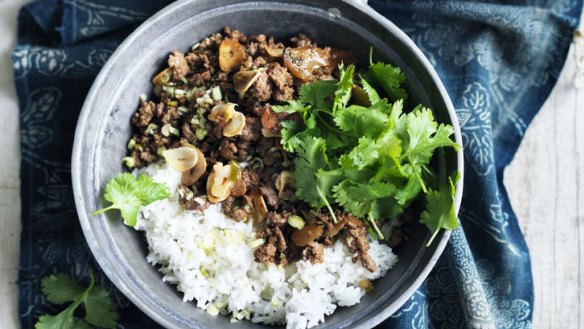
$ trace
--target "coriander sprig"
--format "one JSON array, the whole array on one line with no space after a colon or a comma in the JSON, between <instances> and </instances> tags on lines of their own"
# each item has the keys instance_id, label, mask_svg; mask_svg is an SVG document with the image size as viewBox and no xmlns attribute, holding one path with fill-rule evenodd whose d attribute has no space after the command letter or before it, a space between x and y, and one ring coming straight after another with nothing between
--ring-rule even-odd
<instances>
[{"instance_id":1,"label":"coriander sprig","mask_svg":"<svg viewBox=\"0 0 584 329\"><path fill-rule=\"evenodd\" d=\"M35 325L35 329L88 329L93 326L103 328L110 329L115 327L119 318L115 304L105 289L95 285L94 275L90 272L90 283L88 287L84 287L65 274L61 273L44 277L41 282L42 291L46 296L47 299L51 304L60 305L71 301L71 304L57 315L44 315L40 316L38 321ZM81 319L74 316L75 312L82 304L85 312L85 317Z\"/></svg>"}]
</instances>

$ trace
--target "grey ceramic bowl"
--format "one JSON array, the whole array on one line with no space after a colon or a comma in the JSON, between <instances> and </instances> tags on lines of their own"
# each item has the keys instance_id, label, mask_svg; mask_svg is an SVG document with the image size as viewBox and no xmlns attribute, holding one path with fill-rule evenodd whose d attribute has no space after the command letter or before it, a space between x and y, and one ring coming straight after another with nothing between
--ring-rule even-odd
<instances>
[{"instance_id":1,"label":"grey ceramic bowl","mask_svg":"<svg viewBox=\"0 0 584 329\"><path fill-rule=\"evenodd\" d=\"M138 95L151 93L150 79L160 68L170 50L178 49L185 51L195 42L225 26L237 28L248 34L262 33L277 36L281 41L302 31L321 44L354 50L365 65L371 45L383 59L401 67L408 79L408 88L414 99L431 107L439 121L452 124L455 129L455 140L461 145L460 129L450 100L432 66L410 39L394 25L365 5L334 0L309 1L305 0L277 1L189 0L176 2L155 15L139 27L113 54L93 84L78 122L72 160L72 176L77 210L86 239L95 257L104 271L118 288L134 303L153 319L168 328L259 328L263 326L245 321L230 325L228 317L212 317L190 303L184 303L174 286L163 283L157 270L146 262L147 247L141 234L123 225L118 214L113 212L95 217L90 213L100 208L100 195L107 181L123 170L119 160L126 154L126 142L130 135L130 118L138 105ZM375 282L375 289L364 297L359 305L339 309L318 328L370 328L394 313L413 293L427 276L447 243L449 232L441 232L429 248L423 247L430 235L426 228L416 222L409 239L396 250L400 261L385 277ZM462 153L446 152L448 170L463 170ZM456 193L456 210L460 203L463 186L459 183Z\"/></svg>"}]
</instances>

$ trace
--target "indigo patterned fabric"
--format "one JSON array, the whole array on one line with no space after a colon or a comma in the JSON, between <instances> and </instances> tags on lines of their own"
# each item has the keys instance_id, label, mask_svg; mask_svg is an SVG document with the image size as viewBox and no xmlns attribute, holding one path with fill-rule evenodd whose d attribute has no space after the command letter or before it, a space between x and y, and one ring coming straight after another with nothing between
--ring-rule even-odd
<instances>
[{"instance_id":1,"label":"indigo patterned fabric","mask_svg":"<svg viewBox=\"0 0 584 329\"><path fill-rule=\"evenodd\" d=\"M404 30L424 52L439 73L454 103L462 128L466 168L464 196L460 213L461 228L455 231L440 261L420 289L389 319L379 328L530 328L533 308L533 288L529 254L503 184L503 170L513 157L527 127L551 91L563 66L582 7L581 0L526 0L442 1L436 0L394 1L371 0L369 4ZM76 216L70 180L70 160L75 124L85 96L95 76L116 47L139 23L170 2L166 0L41 0L25 6L20 13L18 44L13 54L14 72L21 112L22 165L21 169L22 229L19 287L21 328L32 328L40 314L55 312L40 293L40 279L49 274L64 272L83 281L92 270L100 284L110 289L119 306L121 317L119 328L156 328L160 327L134 307L101 273L85 242Z\"/></svg>"}]
</instances>

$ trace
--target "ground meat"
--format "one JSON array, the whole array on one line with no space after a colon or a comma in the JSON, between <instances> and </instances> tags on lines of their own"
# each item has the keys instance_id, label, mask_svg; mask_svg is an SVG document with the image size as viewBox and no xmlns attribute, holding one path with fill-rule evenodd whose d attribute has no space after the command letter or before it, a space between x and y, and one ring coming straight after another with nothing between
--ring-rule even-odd
<instances>
[{"instance_id":1,"label":"ground meat","mask_svg":"<svg viewBox=\"0 0 584 329\"><path fill-rule=\"evenodd\" d=\"M308 244L302 251L301 259L310 261L313 264L320 263L324 262L324 248L322 244L313 241Z\"/></svg>"},{"instance_id":2,"label":"ground meat","mask_svg":"<svg viewBox=\"0 0 584 329\"><path fill-rule=\"evenodd\" d=\"M222 158L226 160L232 160L236 158L236 154L238 150L235 144L227 139L222 139L221 143L218 150Z\"/></svg>"},{"instance_id":3,"label":"ground meat","mask_svg":"<svg viewBox=\"0 0 584 329\"><path fill-rule=\"evenodd\" d=\"M265 72L261 72L257 79L248 91L250 97L254 98L261 102L264 102L270 100L272 93L272 87L268 76Z\"/></svg>"},{"instance_id":4,"label":"ground meat","mask_svg":"<svg viewBox=\"0 0 584 329\"><path fill-rule=\"evenodd\" d=\"M160 119L161 123L163 124L174 123L181 117L180 113L177 108L172 106L168 106L166 110L167 111L164 111Z\"/></svg>"},{"instance_id":5,"label":"ground meat","mask_svg":"<svg viewBox=\"0 0 584 329\"><path fill-rule=\"evenodd\" d=\"M267 244L257 248L254 252L254 258L256 262L265 263L273 263L275 259L276 250L276 246L272 244Z\"/></svg>"},{"instance_id":6,"label":"ground meat","mask_svg":"<svg viewBox=\"0 0 584 329\"><path fill-rule=\"evenodd\" d=\"M261 193L264 197L266 202L270 207L277 208L279 202L279 198L277 192L274 187L263 185L259 188Z\"/></svg>"},{"instance_id":7,"label":"ground meat","mask_svg":"<svg viewBox=\"0 0 584 329\"><path fill-rule=\"evenodd\" d=\"M273 83L277 89L273 96L274 100L278 102L289 100L293 98L294 91L293 84L293 78L286 67L281 65L277 61L269 64L267 73Z\"/></svg>"},{"instance_id":8,"label":"ground meat","mask_svg":"<svg viewBox=\"0 0 584 329\"><path fill-rule=\"evenodd\" d=\"M362 221L350 214L342 214L341 219L345 224L345 230L344 228L345 237L344 241L351 252L355 254L353 261L361 260L362 265L370 271L374 272L376 268L375 262L372 259L367 252L369 249L369 244L366 237L366 229Z\"/></svg>"},{"instance_id":9,"label":"ground meat","mask_svg":"<svg viewBox=\"0 0 584 329\"><path fill-rule=\"evenodd\" d=\"M192 143L196 141L197 139L195 132L193 131L189 122L184 122L181 127L182 136L190 143Z\"/></svg>"},{"instance_id":10,"label":"ground meat","mask_svg":"<svg viewBox=\"0 0 584 329\"><path fill-rule=\"evenodd\" d=\"M177 51L173 51L171 55L169 56L168 61L168 65L172 73L172 79L177 80L181 80L190 72L190 68L185 58L183 53Z\"/></svg>"},{"instance_id":11,"label":"ground meat","mask_svg":"<svg viewBox=\"0 0 584 329\"><path fill-rule=\"evenodd\" d=\"M262 135L261 134L261 127L259 119L256 117L251 116L247 116L246 119L246 123L244 128L242 132L241 139L245 141L256 141L260 139Z\"/></svg>"},{"instance_id":12,"label":"ground meat","mask_svg":"<svg viewBox=\"0 0 584 329\"><path fill-rule=\"evenodd\" d=\"M291 214L286 211L279 212L271 211L269 213L268 211L267 219L270 224L270 225L277 226L282 226L286 224L287 220L290 215Z\"/></svg>"},{"instance_id":13,"label":"ground meat","mask_svg":"<svg viewBox=\"0 0 584 329\"><path fill-rule=\"evenodd\" d=\"M245 170L242 170L242 180L245 184L248 190L250 191L254 189L258 186L259 182L259 175L255 171L247 169L243 169Z\"/></svg>"},{"instance_id":14,"label":"ground meat","mask_svg":"<svg viewBox=\"0 0 584 329\"><path fill-rule=\"evenodd\" d=\"M147 127L151 121L154 115L154 111L156 104L151 101L147 102L145 101L141 101L141 105L137 112L134 113L131 120L132 125L139 127Z\"/></svg>"}]
</instances>

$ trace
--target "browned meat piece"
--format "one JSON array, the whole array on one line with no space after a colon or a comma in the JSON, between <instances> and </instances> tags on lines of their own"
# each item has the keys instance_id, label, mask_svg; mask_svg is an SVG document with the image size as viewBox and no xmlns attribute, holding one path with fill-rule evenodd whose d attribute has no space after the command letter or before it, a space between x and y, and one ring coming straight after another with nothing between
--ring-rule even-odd
<instances>
[{"instance_id":1,"label":"browned meat piece","mask_svg":"<svg viewBox=\"0 0 584 329\"><path fill-rule=\"evenodd\" d=\"M287 244L284 236L282 232L279 227L275 227L270 229L270 230L272 234L275 239L276 246L278 251L281 252L285 252L287 248Z\"/></svg>"},{"instance_id":2,"label":"browned meat piece","mask_svg":"<svg viewBox=\"0 0 584 329\"><path fill-rule=\"evenodd\" d=\"M295 45L297 47L312 46L313 44L310 38L303 34L298 34L300 35L291 38L290 40L294 46Z\"/></svg>"},{"instance_id":3,"label":"browned meat piece","mask_svg":"<svg viewBox=\"0 0 584 329\"><path fill-rule=\"evenodd\" d=\"M242 180L246 185L248 191L254 189L258 186L259 182L259 175L254 171L248 169L244 169L243 171L242 169Z\"/></svg>"},{"instance_id":4,"label":"browned meat piece","mask_svg":"<svg viewBox=\"0 0 584 329\"><path fill-rule=\"evenodd\" d=\"M254 252L254 257L256 262L265 263L273 263L275 259L274 258L274 257L276 253L276 247L272 244L267 244L257 248Z\"/></svg>"},{"instance_id":5,"label":"browned meat piece","mask_svg":"<svg viewBox=\"0 0 584 329\"><path fill-rule=\"evenodd\" d=\"M229 197L221 203L222 207L222 208L226 216L227 216L237 221L244 221L248 219L249 218L249 214L240 206L236 205L236 198L234 197Z\"/></svg>"},{"instance_id":6,"label":"browned meat piece","mask_svg":"<svg viewBox=\"0 0 584 329\"><path fill-rule=\"evenodd\" d=\"M140 153L140 159L148 164L152 163L158 160L158 159L157 155L150 153L152 152L146 151L144 151Z\"/></svg>"},{"instance_id":7,"label":"browned meat piece","mask_svg":"<svg viewBox=\"0 0 584 329\"><path fill-rule=\"evenodd\" d=\"M268 222L273 226L282 226L286 224L287 220L290 215L291 214L286 211L279 212L271 211L269 211L267 216Z\"/></svg>"},{"instance_id":8,"label":"browned meat piece","mask_svg":"<svg viewBox=\"0 0 584 329\"><path fill-rule=\"evenodd\" d=\"M360 252L359 254L359 258L363 266L371 272L375 272L376 268L376 264L375 262L370 255L366 252Z\"/></svg>"},{"instance_id":9,"label":"browned meat piece","mask_svg":"<svg viewBox=\"0 0 584 329\"><path fill-rule=\"evenodd\" d=\"M180 113L176 107L172 106L167 106L160 119L162 123L162 124L173 123L181 117Z\"/></svg>"},{"instance_id":10,"label":"browned meat piece","mask_svg":"<svg viewBox=\"0 0 584 329\"><path fill-rule=\"evenodd\" d=\"M227 139L222 139L221 143L219 147L219 154L226 160L232 160L236 158L235 154L236 154L238 150L235 144Z\"/></svg>"},{"instance_id":11,"label":"browned meat piece","mask_svg":"<svg viewBox=\"0 0 584 329\"><path fill-rule=\"evenodd\" d=\"M248 91L250 96L251 97L258 100L258 101L263 102L267 101L271 98L272 92L272 87L270 83L268 75L264 72L261 72L256 80Z\"/></svg>"},{"instance_id":12,"label":"browned meat piece","mask_svg":"<svg viewBox=\"0 0 584 329\"><path fill-rule=\"evenodd\" d=\"M241 139L245 141L257 141L261 136L261 127L259 119L255 117L249 115L247 116L246 117L246 123L244 127L242 132Z\"/></svg>"},{"instance_id":13,"label":"browned meat piece","mask_svg":"<svg viewBox=\"0 0 584 329\"><path fill-rule=\"evenodd\" d=\"M317 242L310 242L303 250L302 252L301 259L310 261L313 264L320 263L324 262L324 249L323 245Z\"/></svg>"},{"instance_id":14,"label":"browned meat piece","mask_svg":"<svg viewBox=\"0 0 584 329\"><path fill-rule=\"evenodd\" d=\"M293 78L286 67L281 65L277 61L269 64L267 73L271 80L273 82L277 89L273 96L275 101L280 102L292 99L294 93L293 84Z\"/></svg>"},{"instance_id":15,"label":"browned meat piece","mask_svg":"<svg viewBox=\"0 0 584 329\"><path fill-rule=\"evenodd\" d=\"M177 51L173 51L171 55L169 56L168 61L168 65L171 70L172 74L172 80L181 80L190 72L190 68L187 62L183 53Z\"/></svg>"},{"instance_id":16,"label":"browned meat piece","mask_svg":"<svg viewBox=\"0 0 584 329\"><path fill-rule=\"evenodd\" d=\"M154 115L155 103L151 101L147 102L145 101L141 101L140 107L137 112L134 113L131 120L132 125L139 127L147 127L151 121Z\"/></svg>"},{"instance_id":17,"label":"browned meat piece","mask_svg":"<svg viewBox=\"0 0 584 329\"><path fill-rule=\"evenodd\" d=\"M190 143L192 143L197 140L196 134L195 133L192 129L190 124L188 121L184 121L181 127L182 136Z\"/></svg>"},{"instance_id":18,"label":"browned meat piece","mask_svg":"<svg viewBox=\"0 0 584 329\"><path fill-rule=\"evenodd\" d=\"M367 253L369 249L369 244L366 238L366 229L364 224L356 217L350 214L343 214L339 217L345 222L345 237L344 241L351 252L355 254L353 261L361 260L363 266L372 272L375 271L375 263Z\"/></svg>"},{"instance_id":19,"label":"browned meat piece","mask_svg":"<svg viewBox=\"0 0 584 329\"><path fill-rule=\"evenodd\" d=\"M279 199L277 191L273 187L269 186L262 185L261 187L260 185L260 191L263 196L264 196L266 203L270 206L274 208L277 208L279 201Z\"/></svg>"}]
</instances>

